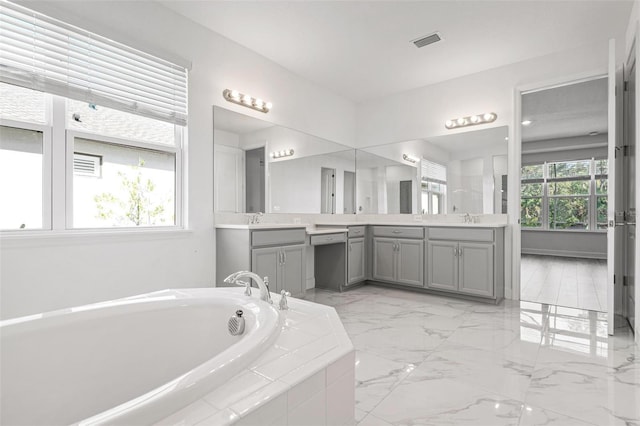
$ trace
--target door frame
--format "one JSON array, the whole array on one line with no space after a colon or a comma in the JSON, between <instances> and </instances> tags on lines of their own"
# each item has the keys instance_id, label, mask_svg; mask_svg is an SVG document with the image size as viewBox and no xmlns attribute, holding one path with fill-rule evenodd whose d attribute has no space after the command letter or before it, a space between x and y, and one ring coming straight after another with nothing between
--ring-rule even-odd
<instances>
[{"instance_id":1,"label":"door frame","mask_svg":"<svg viewBox=\"0 0 640 426\"><path fill-rule=\"evenodd\" d=\"M520 188L522 157L522 133L521 129L522 113L522 95L538 91L594 80L608 76L607 69L596 71L589 71L517 86L513 92L513 102L514 108L513 120L510 130L509 140L513 141L508 150L508 168L509 172L508 195L508 210L509 224L512 232L511 285L511 299L520 300L521 284L521 241L520 208L521 201L520 196ZM509 297L508 291L505 296Z\"/></svg>"}]
</instances>

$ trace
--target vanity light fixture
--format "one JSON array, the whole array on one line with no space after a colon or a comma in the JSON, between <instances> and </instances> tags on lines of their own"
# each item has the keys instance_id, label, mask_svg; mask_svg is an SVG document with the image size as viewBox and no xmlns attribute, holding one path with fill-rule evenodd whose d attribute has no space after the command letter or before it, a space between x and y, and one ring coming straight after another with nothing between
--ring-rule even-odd
<instances>
[{"instance_id":1,"label":"vanity light fixture","mask_svg":"<svg viewBox=\"0 0 640 426\"><path fill-rule=\"evenodd\" d=\"M524 120L520 123L524 126L528 126L532 124L532 121L530 120Z\"/></svg>"},{"instance_id":2,"label":"vanity light fixture","mask_svg":"<svg viewBox=\"0 0 640 426\"><path fill-rule=\"evenodd\" d=\"M291 156L295 153L293 149L287 149L285 150L278 151L272 152L270 154L271 158L277 159L280 158Z\"/></svg>"},{"instance_id":3,"label":"vanity light fixture","mask_svg":"<svg viewBox=\"0 0 640 426\"><path fill-rule=\"evenodd\" d=\"M445 126L447 129L451 129L469 126L489 123L494 122L497 118L497 114L492 112L487 113L475 115L448 120L445 122Z\"/></svg>"},{"instance_id":4,"label":"vanity light fixture","mask_svg":"<svg viewBox=\"0 0 640 426\"><path fill-rule=\"evenodd\" d=\"M235 90L225 89L223 92L223 97L228 101L240 105L248 107L261 112L265 113L269 112L272 107L273 106L271 102L266 102L259 98L254 98L247 94L243 94Z\"/></svg>"},{"instance_id":5,"label":"vanity light fixture","mask_svg":"<svg viewBox=\"0 0 640 426\"><path fill-rule=\"evenodd\" d=\"M408 154L403 154L403 157L402 157L404 160L415 164L416 163L420 160L418 157Z\"/></svg>"}]
</instances>

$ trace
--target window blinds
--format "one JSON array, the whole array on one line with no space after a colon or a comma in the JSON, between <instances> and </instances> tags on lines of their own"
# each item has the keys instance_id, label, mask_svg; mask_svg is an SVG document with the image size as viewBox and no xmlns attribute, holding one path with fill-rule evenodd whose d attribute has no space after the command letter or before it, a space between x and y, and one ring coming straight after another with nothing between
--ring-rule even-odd
<instances>
[{"instance_id":1,"label":"window blinds","mask_svg":"<svg viewBox=\"0 0 640 426\"><path fill-rule=\"evenodd\" d=\"M0 0L0 80L7 83L55 94L174 123L180 125L187 125L187 74L184 68L97 35L72 26L9 2Z\"/></svg>"},{"instance_id":2,"label":"window blinds","mask_svg":"<svg viewBox=\"0 0 640 426\"><path fill-rule=\"evenodd\" d=\"M447 172L445 166L431 161L426 159L422 159L422 180L437 183L446 184L447 178Z\"/></svg>"}]
</instances>

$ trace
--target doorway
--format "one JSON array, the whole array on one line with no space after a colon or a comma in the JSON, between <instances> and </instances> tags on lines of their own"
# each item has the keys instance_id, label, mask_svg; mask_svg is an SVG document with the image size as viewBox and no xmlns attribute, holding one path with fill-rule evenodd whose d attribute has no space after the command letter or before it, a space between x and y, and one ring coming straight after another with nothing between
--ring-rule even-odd
<instances>
[{"instance_id":1,"label":"doorway","mask_svg":"<svg viewBox=\"0 0 640 426\"><path fill-rule=\"evenodd\" d=\"M265 212L265 147L258 148L245 151L245 183L246 213L252 213Z\"/></svg>"},{"instance_id":2,"label":"doorway","mask_svg":"<svg viewBox=\"0 0 640 426\"><path fill-rule=\"evenodd\" d=\"M600 77L522 93L521 152L521 252L520 299L527 301L602 312L607 312L607 213L609 170L608 77Z\"/></svg>"},{"instance_id":3,"label":"doorway","mask_svg":"<svg viewBox=\"0 0 640 426\"><path fill-rule=\"evenodd\" d=\"M336 171L335 169L322 167L321 170L321 214L336 214L336 208L335 195L336 189L336 181L335 177Z\"/></svg>"},{"instance_id":4,"label":"doorway","mask_svg":"<svg viewBox=\"0 0 640 426\"><path fill-rule=\"evenodd\" d=\"M399 181L399 198L400 214L412 214L412 198L413 194L412 187L412 180Z\"/></svg>"},{"instance_id":5,"label":"doorway","mask_svg":"<svg viewBox=\"0 0 640 426\"><path fill-rule=\"evenodd\" d=\"M348 171L344 171L344 214L356 214L356 176L355 172Z\"/></svg>"}]
</instances>

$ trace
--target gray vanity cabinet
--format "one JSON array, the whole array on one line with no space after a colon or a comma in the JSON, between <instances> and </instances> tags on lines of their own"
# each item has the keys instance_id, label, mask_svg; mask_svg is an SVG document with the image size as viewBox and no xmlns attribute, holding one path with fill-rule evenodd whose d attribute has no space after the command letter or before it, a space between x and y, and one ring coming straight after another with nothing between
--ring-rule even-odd
<instances>
[{"instance_id":1,"label":"gray vanity cabinet","mask_svg":"<svg viewBox=\"0 0 640 426\"><path fill-rule=\"evenodd\" d=\"M374 256L373 261L373 270L372 275L374 280L385 281L395 281L395 266L396 262L395 257L396 239L386 238L374 237L373 242L373 252Z\"/></svg>"},{"instance_id":2,"label":"gray vanity cabinet","mask_svg":"<svg viewBox=\"0 0 640 426\"><path fill-rule=\"evenodd\" d=\"M348 247L347 255L348 259L347 274L348 274L347 281L347 285L349 285L364 281L366 277L365 261L366 257L366 246L364 237L358 238L349 238L347 243Z\"/></svg>"},{"instance_id":3,"label":"gray vanity cabinet","mask_svg":"<svg viewBox=\"0 0 640 426\"><path fill-rule=\"evenodd\" d=\"M457 291L458 273L458 264L456 255L458 244L457 242L441 241L429 241L427 246L428 258L427 264L429 265L428 272L427 287L440 290Z\"/></svg>"},{"instance_id":4,"label":"gray vanity cabinet","mask_svg":"<svg viewBox=\"0 0 640 426\"><path fill-rule=\"evenodd\" d=\"M433 228L428 230L427 257L427 288L501 300L504 295L503 265L501 260L503 256L503 229L487 229Z\"/></svg>"},{"instance_id":5,"label":"gray vanity cabinet","mask_svg":"<svg viewBox=\"0 0 640 426\"><path fill-rule=\"evenodd\" d=\"M490 297L494 296L493 261L493 254L494 248L492 244L476 243L460 243L458 251L459 273L458 283L460 292L467 294Z\"/></svg>"},{"instance_id":6,"label":"gray vanity cabinet","mask_svg":"<svg viewBox=\"0 0 640 426\"><path fill-rule=\"evenodd\" d=\"M373 231L373 269L372 276L373 280L423 287L424 251L423 229L414 227L374 226ZM391 238L395 235L399 238Z\"/></svg>"},{"instance_id":7,"label":"gray vanity cabinet","mask_svg":"<svg viewBox=\"0 0 640 426\"><path fill-rule=\"evenodd\" d=\"M217 285L224 285L223 280L228 274L241 270L249 270L261 276L269 278L270 291L279 292L283 289L290 292L294 296L299 296L303 294L306 287L305 281L306 277L305 268L306 232L303 228L267 229L254 230L244 229L217 229L216 245Z\"/></svg>"}]
</instances>

